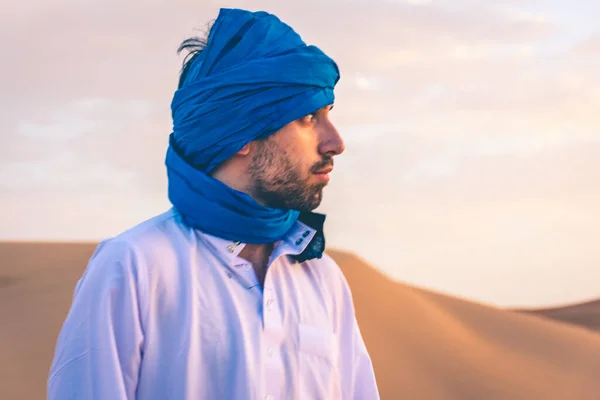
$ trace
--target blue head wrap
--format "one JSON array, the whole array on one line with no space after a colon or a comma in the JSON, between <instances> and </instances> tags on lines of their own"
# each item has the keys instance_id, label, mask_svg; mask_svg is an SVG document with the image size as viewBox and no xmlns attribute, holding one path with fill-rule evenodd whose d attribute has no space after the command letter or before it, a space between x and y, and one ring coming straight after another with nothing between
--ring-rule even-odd
<instances>
[{"instance_id":1,"label":"blue head wrap","mask_svg":"<svg viewBox=\"0 0 600 400\"><path fill-rule=\"evenodd\" d=\"M248 243L268 243L280 240L300 216L298 211L264 207L244 193L232 189L208 175L219 165L251 141L271 135L288 123L313 112L334 102L334 88L339 79L339 71L335 62L316 47L307 45L293 29L271 14L264 12L253 12L237 9L221 9L208 37L207 46L193 61L180 87L175 93L172 102L173 131L170 137L166 160L169 183L169 198L184 220L196 228L223 238Z\"/></svg>"}]
</instances>

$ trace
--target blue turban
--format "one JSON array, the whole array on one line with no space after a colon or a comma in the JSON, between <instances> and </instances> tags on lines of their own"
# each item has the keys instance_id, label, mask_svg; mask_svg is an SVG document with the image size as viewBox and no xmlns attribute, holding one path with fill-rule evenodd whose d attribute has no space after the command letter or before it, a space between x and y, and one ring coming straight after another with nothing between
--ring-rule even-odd
<instances>
[{"instance_id":1,"label":"blue turban","mask_svg":"<svg viewBox=\"0 0 600 400\"><path fill-rule=\"evenodd\" d=\"M232 156L249 142L271 135L290 122L316 111L334 102L334 88L340 77L336 63L315 46L307 45L293 29L275 16L266 12L253 12L237 9L221 9L209 35L206 46L192 62L180 87L175 93L171 104L173 124L166 161L169 183L169 199L188 223L208 233L232 240L238 240L248 243L268 243L280 240L300 216L298 211L277 209L262 206L245 194L226 186L209 175L220 163Z\"/></svg>"},{"instance_id":2,"label":"blue turban","mask_svg":"<svg viewBox=\"0 0 600 400\"><path fill-rule=\"evenodd\" d=\"M276 16L263 12L252 12L236 9L222 9L210 33L207 46L193 63L180 89L176 91L172 102L173 136L182 152L182 156L196 167L209 173L220 163L233 155L250 141L271 135L288 123L311 113L334 102L334 88L339 78L338 66L317 47L307 46L293 29L279 20Z\"/></svg>"}]
</instances>

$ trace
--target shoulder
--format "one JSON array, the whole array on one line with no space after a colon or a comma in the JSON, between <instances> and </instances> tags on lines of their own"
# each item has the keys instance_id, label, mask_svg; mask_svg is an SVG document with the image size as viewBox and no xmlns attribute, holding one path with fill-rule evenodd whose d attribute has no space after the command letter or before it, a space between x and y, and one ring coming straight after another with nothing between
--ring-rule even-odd
<instances>
[{"instance_id":1,"label":"shoulder","mask_svg":"<svg viewBox=\"0 0 600 400\"><path fill-rule=\"evenodd\" d=\"M345 277L339 265L333 257L325 251L321 258L308 261L309 266L314 274L316 274L322 280L329 283L329 284L342 285L346 286L347 284Z\"/></svg>"},{"instance_id":2,"label":"shoulder","mask_svg":"<svg viewBox=\"0 0 600 400\"><path fill-rule=\"evenodd\" d=\"M159 282L167 281L163 275L168 274L176 274L177 268L172 268L176 264L183 241L190 236L174 215L164 213L152 217L114 236L101 241L93 252L81 277L76 284L74 296L77 303L86 304L94 304L99 307L106 298L113 298L121 302L138 303L145 316L147 311L153 287Z\"/></svg>"},{"instance_id":3,"label":"shoulder","mask_svg":"<svg viewBox=\"0 0 600 400\"><path fill-rule=\"evenodd\" d=\"M342 304L349 301L352 302L352 297L349 285L341 268L335 259L328 253L324 252L321 258L308 261L307 266L312 274L317 278L319 284L326 293L327 293L334 303Z\"/></svg>"},{"instance_id":4,"label":"shoulder","mask_svg":"<svg viewBox=\"0 0 600 400\"><path fill-rule=\"evenodd\" d=\"M112 237L105 239L98 244L89 261L81 281L125 281L132 280L139 284L148 273L147 269L151 266L161 264L161 260L167 264L172 263L176 253L177 243L186 237L184 229L171 212L166 212L150 218Z\"/></svg>"},{"instance_id":5,"label":"shoulder","mask_svg":"<svg viewBox=\"0 0 600 400\"><path fill-rule=\"evenodd\" d=\"M324 252L320 259L309 260L306 267L315 278L323 294L323 298L333 325L334 332L342 332L348 325L348 321L352 321L355 315L354 306L354 302L351 289L345 276L342 269L334 257Z\"/></svg>"},{"instance_id":6,"label":"shoulder","mask_svg":"<svg viewBox=\"0 0 600 400\"><path fill-rule=\"evenodd\" d=\"M152 260L159 256L168 256L173 253L178 243L187 238L185 226L180 222L177 214L170 210L154 216L110 238L106 239L99 243L92 257L92 260L99 258L113 260L113 261L134 262L138 264L141 262Z\"/></svg>"},{"instance_id":7,"label":"shoulder","mask_svg":"<svg viewBox=\"0 0 600 400\"><path fill-rule=\"evenodd\" d=\"M172 209L168 211L154 216L122 232L109 240L116 243L129 244L130 247L142 252L151 250L157 247L160 247L181 237L184 233L185 227L181 223L178 215Z\"/></svg>"}]
</instances>

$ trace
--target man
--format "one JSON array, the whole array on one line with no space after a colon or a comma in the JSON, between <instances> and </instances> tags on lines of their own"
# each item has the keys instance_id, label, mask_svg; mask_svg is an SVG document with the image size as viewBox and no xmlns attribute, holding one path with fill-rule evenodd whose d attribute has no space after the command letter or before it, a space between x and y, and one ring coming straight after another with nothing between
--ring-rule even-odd
<instances>
[{"instance_id":1,"label":"man","mask_svg":"<svg viewBox=\"0 0 600 400\"><path fill-rule=\"evenodd\" d=\"M184 66L172 104L173 127L166 159L172 209L99 244L76 288L72 306L60 334L48 381L49 399L379 399L372 365L356 322L350 290L338 266L324 252L323 215L311 212L319 205L333 165L333 157L342 153L345 145L329 118L339 74L336 64L316 47L306 45L292 29L272 14L222 8L203 47L194 50ZM202 43L186 40L182 49Z\"/></svg>"}]
</instances>

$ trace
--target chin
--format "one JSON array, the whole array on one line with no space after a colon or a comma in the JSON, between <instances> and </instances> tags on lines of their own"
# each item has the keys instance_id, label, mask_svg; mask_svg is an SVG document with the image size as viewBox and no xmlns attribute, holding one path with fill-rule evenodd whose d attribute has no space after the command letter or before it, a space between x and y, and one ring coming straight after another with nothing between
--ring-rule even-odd
<instances>
[{"instance_id":1,"label":"chin","mask_svg":"<svg viewBox=\"0 0 600 400\"><path fill-rule=\"evenodd\" d=\"M307 213L316 209L321 205L322 201L322 192L320 192L314 196L317 196L317 199L316 199L306 207L305 206Z\"/></svg>"}]
</instances>

